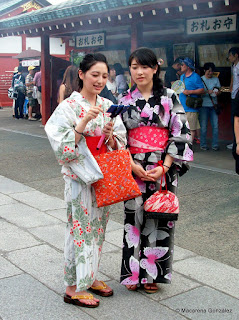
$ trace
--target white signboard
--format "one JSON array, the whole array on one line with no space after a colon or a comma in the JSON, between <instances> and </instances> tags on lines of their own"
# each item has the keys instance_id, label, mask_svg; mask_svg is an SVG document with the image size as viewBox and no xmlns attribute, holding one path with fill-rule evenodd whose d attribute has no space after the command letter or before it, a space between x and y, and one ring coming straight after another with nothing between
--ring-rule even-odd
<instances>
[{"instance_id":1,"label":"white signboard","mask_svg":"<svg viewBox=\"0 0 239 320\"><path fill-rule=\"evenodd\" d=\"M191 19L187 20L187 34L191 35L194 34L218 33L221 32L229 32L236 31L236 13L235 15L231 15L217 16L212 17Z\"/></svg>"},{"instance_id":2,"label":"white signboard","mask_svg":"<svg viewBox=\"0 0 239 320\"><path fill-rule=\"evenodd\" d=\"M96 47L97 47L106 45L105 44L105 33L103 32L101 33L99 33L87 35L82 35L76 36L76 39L75 44L76 48Z\"/></svg>"},{"instance_id":3,"label":"white signboard","mask_svg":"<svg viewBox=\"0 0 239 320\"><path fill-rule=\"evenodd\" d=\"M23 67L34 66L40 66L40 60L22 60L22 65Z\"/></svg>"}]
</instances>

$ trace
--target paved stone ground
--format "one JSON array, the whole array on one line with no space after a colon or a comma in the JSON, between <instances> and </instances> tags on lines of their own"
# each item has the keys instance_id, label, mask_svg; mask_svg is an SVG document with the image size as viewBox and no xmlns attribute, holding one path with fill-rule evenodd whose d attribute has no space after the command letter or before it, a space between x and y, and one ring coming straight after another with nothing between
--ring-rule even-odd
<instances>
[{"instance_id":1,"label":"paved stone ground","mask_svg":"<svg viewBox=\"0 0 239 320\"><path fill-rule=\"evenodd\" d=\"M115 292L114 296L109 298L101 298L100 308L94 309L86 309L64 304L62 297L64 293L63 278L63 249L65 221L65 205L64 201L56 197L51 196L0 175L0 310L0 317L4 320L28 320L75 319L83 320L94 319L145 319L149 317L153 320L206 319L239 319L239 291L238 287L239 275L239 270L227 265L205 257L175 245L174 269L172 285L162 284L158 293L149 295L140 290L139 292L130 292L119 284L119 272L120 268L123 225L112 220L108 222L106 237L99 272L99 278L109 283L113 288Z\"/></svg>"},{"instance_id":2,"label":"paved stone ground","mask_svg":"<svg viewBox=\"0 0 239 320\"><path fill-rule=\"evenodd\" d=\"M143 292L129 292L119 284L119 274L121 259L121 249L123 225L122 204L115 205L108 226L100 268L100 279L108 281L115 291L115 295L110 298L101 298L100 308L90 310L67 305L62 300L64 289L62 280L64 231L65 223L65 205L63 201L63 183L60 171L40 123L23 120L15 120L11 118L11 110L3 108L0 112L0 260L0 319L6 320L59 319L101 319L163 319L239 319L238 262L238 176L234 174L234 163L229 152L226 148L226 142L221 142L221 152L201 152L196 150L194 162L190 171L180 179L179 194L181 208L180 217L176 227L174 269L172 285L161 285L158 294L150 295Z\"/></svg>"}]
</instances>

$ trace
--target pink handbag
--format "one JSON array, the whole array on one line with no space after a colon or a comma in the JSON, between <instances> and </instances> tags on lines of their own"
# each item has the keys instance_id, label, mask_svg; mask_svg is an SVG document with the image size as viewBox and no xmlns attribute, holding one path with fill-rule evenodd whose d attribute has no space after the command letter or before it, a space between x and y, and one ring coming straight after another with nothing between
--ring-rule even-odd
<instances>
[{"instance_id":1,"label":"pink handbag","mask_svg":"<svg viewBox=\"0 0 239 320\"><path fill-rule=\"evenodd\" d=\"M172 192L167 190L166 177L165 175L164 168L161 161L160 160L159 164L163 169L163 174L161 178L160 188L161 189L157 191L146 200L144 204L145 215L149 218L154 218L172 220L177 220L179 211L179 202L177 196L173 193ZM165 179L165 184L166 190L162 190L162 182L163 176Z\"/></svg>"}]
</instances>

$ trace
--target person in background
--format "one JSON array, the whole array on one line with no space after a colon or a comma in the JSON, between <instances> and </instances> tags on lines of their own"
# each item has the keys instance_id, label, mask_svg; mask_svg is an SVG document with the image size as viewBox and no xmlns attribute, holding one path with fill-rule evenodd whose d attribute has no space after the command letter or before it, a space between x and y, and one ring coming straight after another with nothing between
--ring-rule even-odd
<instances>
[{"instance_id":1,"label":"person in background","mask_svg":"<svg viewBox=\"0 0 239 320\"><path fill-rule=\"evenodd\" d=\"M117 98L117 91L116 76L116 72L113 65L109 65L109 69L110 69L109 73L109 77L106 85L108 89L109 90L110 90L115 98Z\"/></svg>"},{"instance_id":2,"label":"person in background","mask_svg":"<svg viewBox=\"0 0 239 320\"><path fill-rule=\"evenodd\" d=\"M181 65L180 60L184 60L183 59L182 57L178 57L173 63L172 66L168 67L166 71L165 76L164 83L165 87L170 88L175 81L180 79L180 77L179 73L181 70Z\"/></svg>"},{"instance_id":3,"label":"person in background","mask_svg":"<svg viewBox=\"0 0 239 320\"><path fill-rule=\"evenodd\" d=\"M117 91L118 95L122 95L128 88L128 83L127 85L126 77L124 75L124 70L121 64L119 63L115 63L114 66L114 68L116 72L116 81Z\"/></svg>"},{"instance_id":4,"label":"person in background","mask_svg":"<svg viewBox=\"0 0 239 320\"><path fill-rule=\"evenodd\" d=\"M33 66L29 66L28 69L29 73L26 77L26 95L27 93L29 107L28 108L28 120L31 121L36 121L37 119L32 117L33 108L35 107L36 103L36 99L33 98L33 91L34 83L33 81L34 77L34 73L35 67Z\"/></svg>"},{"instance_id":5,"label":"person in background","mask_svg":"<svg viewBox=\"0 0 239 320\"><path fill-rule=\"evenodd\" d=\"M78 72L79 68L74 65L70 65L72 66L68 66L64 73L62 82L59 88L58 97L58 103L62 102L65 99L70 96L72 92L77 91L78 93L79 89L79 79Z\"/></svg>"},{"instance_id":6,"label":"person in background","mask_svg":"<svg viewBox=\"0 0 239 320\"><path fill-rule=\"evenodd\" d=\"M194 109L187 106L186 103L187 96L198 97L202 94L204 93L204 86L202 81L200 77L197 73L194 72L195 68L194 63L190 58L186 57L185 59L181 60L180 59L181 66L181 70L183 74L181 75L180 80L184 82L186 88L179 96L180 101L183 106L187 116L187 120L188 120L192 138L193 142L196 134L196 131L200 129L200 126L198 116L199 109Z\"/></svg>"},{"instance_id":7,"label":"person in background","mask_svg":"<svg viewBox=\"0 0 239 320\"><path fill-rule=\"evenodd\" d=\"M100 301L87 291L87 289L101 296L108 297L113 295L113 290L106 283L98 280L98 271L109 213L109 207L98 208L94 191L92 184L103 177L99 167L93 155L96 150L90 148L92 140L98 142L103 133L106 139L102 147L108 151L125 148L126 140L126 131L120 116L116 117L114 126L107 111L113 102L98 96L105 86L108 78L108 64L104 55L97 53L86 55L80 64L79 70L80 86L80 92L75 91L57 107L45 126L46 133L60 165L61 164L65 182L65 200L67 204L67 223L65 235L65 259L64 280L66 287L66 292L64 296L64 302L85 307L98 307Z\"/></svg>"},{"instance_id":8,"label":"person in background","mask_svg":"<svg viewBox=\"0 0 239 320\"><path fill-rule=\"evenodd\" d=\"M235 170L238 175L239 173L239 103L238 101L237 106L235 106L234 115L234 127L235 139L233 144L233 148L232 150L233 156L235 160Z\"/></svg>"},{"instance_id":9,"label":"person in background","mask_svg":"<svg viewBox=\"0 0 239 320\"><path fill-rule=\"evenodd\" d=\"M40 114L38 118L40 122L42 119L42 101L41 84L41 70L37 72L36 71L33 81L35 86L37 86L37 100L40 106Z\"/></svg>"},{"instance_id":10,"label":"person in background","mask_svg":"<svg viewBox=\"0 0 239 320\"><path fill-rule=\"evenodd\" d=\"M234 142L235 144L234 125L234 121L235 111L237 108L237 106L239 98L239 47L231 47L228 53L228 59L232 65L231 70L231 80L230 84L231 100L231 121L233 133L233 144L228 145L227 147L228 149L232 149Z\"/></svg>"},{"instance_id":11,"label":"person in background","mask_svg":"<svg viewBox=\"0 0 239 320\"><path fill-rule=\"evenodd\" d=\"M13 76L12 83L12 89L13 87L15 92L16 91L18 95L17 99L15 101L15 119L22 119L24 118L23 111L23 107L25 100L25 94L26 90L25 83L25 78L22 74L23 67L19 65L17 74Z\"/></svg>"},{"instance_id":12,"label":"person in background","mask_svg":"<svg viewBox=\"0 0 239 320\"><path fill-rule=\"evenodd\" d=\"M209 62L205 63L203 68L205 74L201 77L203 82L205 91L204 95L202 95L203 101L202 107L199 110L199 116L201 129L200 134L201 139L200 140L200 148L205 151L209 149L207 145L207 132L208 120L210 119L212 130L212 150L217 151L219 150L218 141L218 116L215 111L213 104L217 104L217 97L220 93L220 87L221 87L219 79L216 77L212 77L215 70L215 66L214 63Z\"/></svg>"},{"instance_id":13,"label":"person in background","mask_svg":"<svg viewBox=\"0 0 239 320\"><path fill-rule=\"evenodd\" d=\"M121 116L127 131L129 150L131 154L131 164L134 177L140 189L142 196L124 202L125 215L123 249L120 284L126 285L127 289L133 291L137 290L138 286L142 285L146 293L154 293L158 291L157 283L171 283L174 239L175 222L162 219L146 219L144 213L144 203L155 191L159 190L164 168L168 190L176 193L178 181L178 174L182 175L187 169L186 161L193 161L193 156L190 132L185 112L173 90L165 88L159 77L160 69L157 59L153 51L147 48L139 48L130 55L128 63L132 78L135 84L119 102L131 107ZM162 233L166 234L161 238ZM157 165L162 162L162 166Z\"/></svg>"},{"instance_id":14,"label":"person in background","mask_svg":"<svg viewBox=\"0 0 239 320\"><path fill-rule=\"evenodd\" d=\"M15 99L13 99L12 108L12 117L15 118ZM13 73L13 77L18 73L18 67L15 67ZM11 79L13 80L13 78Z\"/></svg>"}]
</instances>

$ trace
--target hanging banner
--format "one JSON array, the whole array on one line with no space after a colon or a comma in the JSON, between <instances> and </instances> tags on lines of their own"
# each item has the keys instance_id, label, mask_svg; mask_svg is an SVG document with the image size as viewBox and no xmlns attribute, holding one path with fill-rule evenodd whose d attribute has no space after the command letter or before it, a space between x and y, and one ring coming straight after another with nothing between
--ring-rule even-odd
<instances>
[{"instance_id":1,"label":"hanging banner","mask_svg":"<svg viewBox=\"0 0 239 320\"><path fill-rule=\"evenodd\" d=\"M234 15L216 16L212 17L191 19L187 20L187 35L198 34L218 33L221 32L231 32L236 31L237 27L236 24L237 18L236 20L237 16L235 13Z\"/></svg>"},{"instance_id":2,"label":"hanging banner","mask_svg":"<svg viewBox=\"0 0 239 320\"><path fill-rule=\"evenodd\" d=\"M76 48L96 47L101 47L105 45L105 33L103 32L100 33L83 35L76 36L76 39L75 44Z\"/></svg>"}]
</instances>

